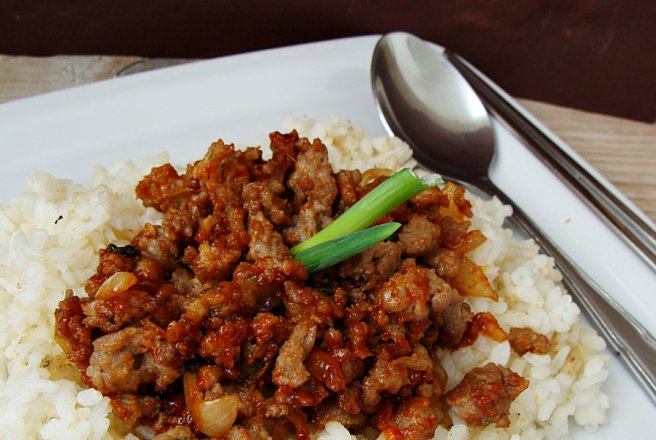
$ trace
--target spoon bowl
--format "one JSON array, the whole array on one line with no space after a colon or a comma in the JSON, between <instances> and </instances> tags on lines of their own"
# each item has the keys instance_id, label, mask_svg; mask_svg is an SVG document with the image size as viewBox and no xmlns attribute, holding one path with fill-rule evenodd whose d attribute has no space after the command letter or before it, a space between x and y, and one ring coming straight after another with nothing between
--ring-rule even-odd
<instances>
[{"instance_id":1,"label":"spoon bowl","mask_svg":"<svg viewBox=\"0 0 656 440\"><path fill-rule=\"evenodd\" d=\"M418 162L453 179L472 182L487 174L494 155L495 145L494 135L489 115L475 92L454 66L445 57L437 56L435 49L411 34L397 32L384 36L376 46L372 60L372 87L386 128L409 143Z\"/></svg>"},{"instance_id":2,"label":"spoon bowl","mask_svg":"<svg viewBox=\"0 0 656 440\"><path fill-rule=\"evenodd\" d=\"M545 253L552 256L563 275L563 283L637 380L656 405L656 339L593 280L500 189L489 179L489 171L494 159L495 143L491 120L482 102L466 80L450 62L445 53L411 34L398 32L385 35L379 41L373 53L371 72L372 87L382 121L390 133L399 137L410 145L418 162L428 168L449 178L473 185L489 195L494 195L513 208L512 222L532 237Z\"/></svg>"}]
</instances>

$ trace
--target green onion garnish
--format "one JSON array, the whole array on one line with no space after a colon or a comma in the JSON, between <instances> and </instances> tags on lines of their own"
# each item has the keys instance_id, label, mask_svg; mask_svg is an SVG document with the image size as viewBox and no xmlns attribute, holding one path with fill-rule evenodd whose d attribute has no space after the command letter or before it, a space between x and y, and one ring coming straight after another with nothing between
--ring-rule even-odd
<instances>
[{"instance_id":1,"label":"green onion garnish","mask_svg":"<svg viewBox=\"0 0 656 440\"><path fill-rule=\"evenodd\" d=\"M442 183L442 179L436 175L432 175L419 179L410 169L402 169L376 187L324 229L291 249L291 253L295 256L299 253L325 242L336 239L368 227L385 214L421 191Z\"/></svg>"},{"instance_id":2,"label":"green onion garnish","mask_svg":"<svg viewBox=\"0 0 656 440\"><path fill-rule=\"evenodd\" d=\"M327 241L297 253L293 257L304 264L309 272L314 272L336 264L349 258L361 252L377 243L390 237L401 225L399 222L389 222L384 224L379 225L362 230L334 239Z\"/></svg>"}]
</instances>

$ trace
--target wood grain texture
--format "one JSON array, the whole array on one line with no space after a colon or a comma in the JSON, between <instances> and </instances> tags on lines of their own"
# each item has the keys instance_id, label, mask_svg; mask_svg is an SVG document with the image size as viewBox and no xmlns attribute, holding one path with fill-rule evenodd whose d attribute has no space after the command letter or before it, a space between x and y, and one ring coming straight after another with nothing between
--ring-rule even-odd
<instances>
[{"instance_id":1,"label":"wood grain texture","mask_svg":"<svg viewBox=\"0 0 656 440\"><path fill-rule=\"evenodd\" d=\"M115 76L124 69L139 61L138 57L79 56L30 57L22 56L0 56L0 103L48 92L76 86L111 78Z\"/></svg>"},{"instance_id":2,"label":"wood grain texture","mask_svg":"<svg viewBox=\"0 0 656 440\"><path fill-rule=\"evenodd\" d=\"M524 106L633 201L652 221L656 221L656 124L641 123L614 117L585 112L543 103L520 99L520 103ZM185 60L149 59L127 56L57 56L44 58L0 55L0 103L52 91L112 78L124 74L180 63Z\"/></svg>"},{"instance_id":3,"label":"wood grain texture","mask_svg":"<svg viewBox=\"0 0 656 440\"><path fill-rule=\"evenodd\" d=\"M525 100L518 100L524 106L627 196L654 221L656 217L656 124L640 123L619 118L596 114Z\"/></svg>"}]
</instances>

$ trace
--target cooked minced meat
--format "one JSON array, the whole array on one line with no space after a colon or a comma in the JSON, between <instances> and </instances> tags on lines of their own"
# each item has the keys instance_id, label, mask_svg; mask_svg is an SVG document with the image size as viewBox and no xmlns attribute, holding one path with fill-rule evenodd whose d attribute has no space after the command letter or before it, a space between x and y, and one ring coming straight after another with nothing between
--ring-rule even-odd
<instances>
[{"instance_id":1,"label":"cooked minced meat","mask_svg":"<svg viewBox=\"0 0 656 440\"><path fill-rule=\"evenodd\" d=\"M508 415L511 402L528 386L528 382L516 373L497 364L489 363L484 366L468 372L460 383L446 394L446 400L456 414L468 424L476 426L484 426L495 422L497 427L507 427L509 423Z\"/></svg>"},{"instance_id":2,"label":"cooked minced meat","mask_svg":"<svg viewBox=\"0 0 656 440\"><path fill-rule=\"evenodd\" d=\"M106 394L117 392L136 393L142 384L154 384L155 390L161 391L174 382L181 374L181 363L177 362L175 358L177 354L173 343L166 341L164 330L152 324L135 327L126 327L114 333L109 333L94 340L93 349L86 372L94 387Z\"/></svg>"},{"instance_id":3,"label":"cooked minced meat","mask_svg":"<svg viewBox=\"0 0 656 440\"><path fill-rule=\"evenodd\" d=\"M393 242L387 241L375 244L361 253L347 260L339 265L339 276L343 278L351 278L361 284L362 290L367 291L373 290L393 275L399 267L402 260L402 249L399 242Z\"/></svg>"},{"instance_id":4,"label":"cooked minced meat","mask_svg":"<svg viewBox=\"0 0 656 440\"><path fill-rule=\"evenodd\" d=\"M512 348L521 356L528 352L539 354L544 354L548 352L550 347L550 342L548 337L544 335L535 332L529 328L525 328L511 327L508 336L508 340Z\"/></svg>"},{"instance_id":5,"label":"cooked minced meat","mask_svg":"<svg viewBox=\"0 0 656 440\"><path fill-rule=\"evenodd\" d=\"M439 226L422 215L414 214L409 217L408 221L401 229L398 235L404 254L410 257L419 257L427 254L439 245L441 234L441 230Z\"/></svg>"},{"instance_id":6,"label":"cooked minced meat","mask_svg":"<svg viewBox=\"0 0 656 440\"><path fill-rule=\"evenodd\" d=\"M273 370L272 381L278 386L287 386L293 388L298 388L309 379L310 375L304 364L305 359L314 346L316 338L317 326L314 322L307 320L296 325L293 329L289 337L280 348L274 369Z\"/></svg>"},{"instance_id":7,"label":"cooked minced meat","mask_svg":"<svg viewBox=\"0 0 656 440\"><path fill-rule=\"evenodd\" d=\"M100 252L98 268L85 285L87 296L77 297L70 290L56 311L56 337L70 361L79 368L83 381L111 398L115 415L136 432L153 431L158 439L221 437L229 439L308 438L311 431L337 420L356 433L372 427L395 438L431 439L438 425L451 423L444 409L447 402L459 416L474 425L507 423L508 405L525 386L525 380L502 367L488 366L468 373L462 383L445 395L447 377L438 354L473 342L475 317L462 295L496 296L481 270L465 254L485 238L470 228L471 209L462 189L452 184L419 193L378 220L402 222L399 234L334 267L312 274L291 255L290 248L315 234L387 178L380 171L363 176L358 170L333 173L325 146L319 140L309 141L292 134L271 133L272 158L264 161L258 148L239 150L220 141L213 143L203 159L189 165L183 174L169 164L155 168L137 185L136 193L144 205L163 212L161 225L146 224L127 246L109 245ZM480 396L491 405L482 408Z\"/></svg>"}]
</instances>

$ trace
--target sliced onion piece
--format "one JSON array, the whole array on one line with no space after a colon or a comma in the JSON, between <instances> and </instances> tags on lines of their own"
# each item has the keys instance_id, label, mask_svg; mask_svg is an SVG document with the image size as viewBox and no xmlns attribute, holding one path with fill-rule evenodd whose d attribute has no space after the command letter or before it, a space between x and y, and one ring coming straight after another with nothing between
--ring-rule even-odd
<instances>
[{"instance_id":1,"label":"sliced onion piece","mask_svg":"<svg viewBox=\"0 0 656 440\"><path fill-rule=\"evenodd\" d=\"M466 257L459 254L458 269L454 277L447 278L447 281L458 290L461 295L473 297L483 297L491 299L494 301L498 301L498 295L496 291L491 285L487 277L481 268Z\"/></svg>"},{"instance_id":2,"label":"sliced onion piece","mask_svg":"<svg viewBox=\"0 0 656 440\"><path fill-rule=\"evenodd\" d=\"M481 268L461 253L451 250L440 248L437 253L431 256L429 264L436 269L439 274L444 277L451 286L457 289L462 296L477 297L483 297L498 301L498 295Z\"/></svg>"},{"instance_id":3,"label":"sliced onion piece","mask_svg":"<svg viewBox=\"0 0 656 440\"><path fill-rule=\"evenodd\" d=\"M95 296L96 299L103 300L109 299L118 295L126 291L138 283L138 279L132 272L117 272L105 280L98 290Z\"/></svg>"},{"instance_id":4,"label":"sliced onion piece","mask_svg":"<svg viewBox=\"0 0 656 440\"><path fill-rule=\"evenodd\" d=\"M183 377L183 383L185 400L193 421L202 433L210 437L219 437L226 433L233 425L238 415L239 399L238 395L234 394L226 394L216 399L209 401L203 400L202 393L198 388L196 379L197 375L193 373L186 373Z\"/></svg>"},{"instance_id":5,"label":"sliced onion piece","mask_svg":"<svg viewBox=\"0 0 656 440\"><path fill-rule=\"evenodd\" d=\"M146 440L151 440L156 436L156 432L151 428L149 426L141 425L136 427L134 431L138 434L140 438L142 438Z\"/></svg>"}]
</instances>

